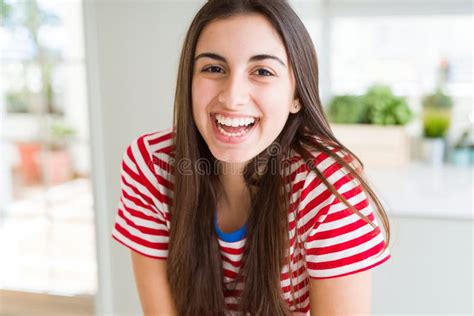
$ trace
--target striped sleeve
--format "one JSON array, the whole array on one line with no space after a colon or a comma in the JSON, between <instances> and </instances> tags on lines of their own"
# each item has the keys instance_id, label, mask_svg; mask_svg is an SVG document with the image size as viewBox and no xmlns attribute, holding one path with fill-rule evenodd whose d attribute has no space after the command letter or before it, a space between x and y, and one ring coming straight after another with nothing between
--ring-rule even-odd
<instances>
[{"instance_id":1,"label":"striped sleeve","mask_svg":"<svg viewBox=\"0 0 474 316\"><path fill-rule=\"evenodd\" d=\"M305 260L308 273L311 278L319 279L337 277L351 274L369 269L381 264L391 258L388 248L381 252L385 245L384 238L374 214L374 208L363 188L359 181L354 177L333 158L321 154L315 160L316 166L341 195L360 212L366 216L376 225L375 229L347 207L344 203L337 198L316 175L314 171L309 171L303 186L301 199L302 203L300 218L304 239Z\"/></svg>"},{"instance_id":2,"label":"striped sleeve","mask_svg":"<svg viewBox=\"0 0 474 316\"><path fill-rule=\"evenodd\" d=\"M157 176L154 172L152 157L146 139L146 134L134 140L127 148L124 153L121 164L121 187L120 194L115 221L112 232L112 236L115 240L129 248L143 255L153 258L167 259L168 250L168 241L169 231L165 219L166 218L162 206L163 201L166 197L165 192L160 192L160 187Z\"/></svg>"}]
</instances>

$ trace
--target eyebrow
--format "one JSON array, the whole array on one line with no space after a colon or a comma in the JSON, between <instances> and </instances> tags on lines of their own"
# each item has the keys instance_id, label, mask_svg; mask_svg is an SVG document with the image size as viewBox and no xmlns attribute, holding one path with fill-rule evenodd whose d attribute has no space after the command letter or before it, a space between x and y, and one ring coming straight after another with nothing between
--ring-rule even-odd
<instances>
[{"instance_id":1,"label":"eyebrow","mask_svg":"<svg viewBox=\"0 0 474 316\"><path fill-rule=\"evenodd\" d=\"M255 55L251 57L250 57L248 62L257 61L268 59L272 59L278 61L282 66L286 67L285 63L279 58L277 56L266 54L258 54L260 55ZM214 53L206 52L202 53L195 57L194 61L196 61L200 58L206 58L204 57L210 58L221 61L227 63L227 60L222 56Z\"/></svg>"}]
</instances>

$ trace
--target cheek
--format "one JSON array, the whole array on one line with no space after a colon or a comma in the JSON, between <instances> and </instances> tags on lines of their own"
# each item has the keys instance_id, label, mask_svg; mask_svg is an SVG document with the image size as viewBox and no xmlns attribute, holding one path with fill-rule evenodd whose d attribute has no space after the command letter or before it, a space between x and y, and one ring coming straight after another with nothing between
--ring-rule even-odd
<instances>
[{"instance_id":1,"label":"cheek","mask_svg":"<svg viewBox=\"0 0 474 316\"><path fill-rule=\"evenodd\" d=\"M276 124L280 121L285 121L288 116L292 100L292 91L290 91L289 87L282 85L276 85L268 89L260 90L258 93L258 102L265 118L272 121Z\"/></svg>"},{"instance_id":2,"label":"cheek","mask_svg":"<svg viewBox=\"0 0 474 316\"><path fill-rule=\"evenodd\" d=\"M192 107L193 117L195 122L199 129L203 123L202 120L206 113L206 103L207 105L206 96L206 89L202 87L201 81L197 80L193 80L192 87Z\"/></svg>"},{"instance_id":3,"label":"cheek","mask_svg":"<svg viewBox=\"0 0 474 316\"><path fill-rule=\"evenodd\" d=\"M195 105L199 108L205 107L211 103L212 99L216 96L217 90L216 86L210 80L206 80L198 77L193 80L192 87L192 97L193 105Z\"/></svg>"}]
</instances>

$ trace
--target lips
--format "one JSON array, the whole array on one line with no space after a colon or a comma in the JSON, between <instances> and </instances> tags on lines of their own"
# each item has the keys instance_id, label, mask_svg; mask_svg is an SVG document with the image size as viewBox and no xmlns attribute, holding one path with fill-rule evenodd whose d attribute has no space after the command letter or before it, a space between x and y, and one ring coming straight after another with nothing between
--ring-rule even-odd
<instances>
[{"instance_id":1,"label":"lips","mask_svg":"<svg viewBox=\"0 0 474 316\"><path fill-rule=\"evenodd\" d=\"M247 126L236 127L232 127L226 126L219 124L215 116L215 113L211 114L211 118L214 134L217 139L222 142L236 144L244 141L251 135L253 131L259 123L259 119L255 117L255 122ZM233 118L247 118L250 116L233 116ZM226 117L231 117L230 115Z\"/></svg>"},{"instance_id":2,"label":"lips","mask_svg":"<svg viewBox=\"0 0 474 316\"><path fill-rule=\"evenodd\" d=\"M239 118L237 119L244 118L248 118L250 117L256 119L254 120L258 120L258 116L253 115L249 114L250 115L240 114L234 114L222 112L215 112L211 113L211 116L215 118L215 115L218 114L219 114L225 117L232 118Z\"/></svg>"},{"instance_id":3,"label":"lips","mask_svg":"<svg viewBox=\"0 0 474 316\"><path fill-rule=\"evenodd\" d=\"M254 118L249 117L238 119L225 117L219 114L215 115L215 120L219 130L226 136L238 136L238 134L242 134L251 129L257 120Z\"/></svg>"}]
</instances>

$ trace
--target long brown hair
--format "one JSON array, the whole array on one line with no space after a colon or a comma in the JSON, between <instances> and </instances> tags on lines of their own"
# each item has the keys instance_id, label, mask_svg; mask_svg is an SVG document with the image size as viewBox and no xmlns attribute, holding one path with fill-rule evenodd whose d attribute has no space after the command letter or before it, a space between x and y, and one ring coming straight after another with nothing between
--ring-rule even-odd
<instances>
[{"instance_id":1,"label":"long brown hair","mask_svg":"<svg viewBox=\"0 0 474 316\"><path fill-rule=\"evenodd\" d=\"M296 94L302 107L298 113L290 115L283 130L272 145L276 150L269 148L250 161L245 169L244 178L250 193L252 209L247 222L247 236L240 273L245 279L239 302L240 310L253 315L290 315L289 307L281 295L280 275L283 264L288 263L289 231L288 222L289 194L286 190L288 175L280 169L276 172L259 172L261 166L281 166L292 150L298 153L326 186L334 194L354 212L375 228L375 224L362 214L342 196L337 191L311 162L314 158L313 152L322 152L334 158L354 178L358 180L375 205L377 215L381 218L386 237L385 249L389 245L390 235L389 222L383 206L364 178L362 171L363 165L359 158L337 140L331 130L322 108L319 96L317 56L310 36L299 18L285 0L210 0L198 12L188 30L181 53L174 105L174 134L173 138L175 149L174 197L170 213L171 222L167 273L171 289L179 315L223 315L225 309L222 261L213 221L217 200L222 190L218 174L208 171L196 172L196 162L205 160L213 165L216 161L193 121L191 92L195 50L198 39L204 27L213 21L243 14L260 14L267 18L279 34L286 48L296 82ZM354 165L340 156L341 152L355 158ZM260 193L260 188L264 188L264 193Z\"/></svg>"}]
</instances>

